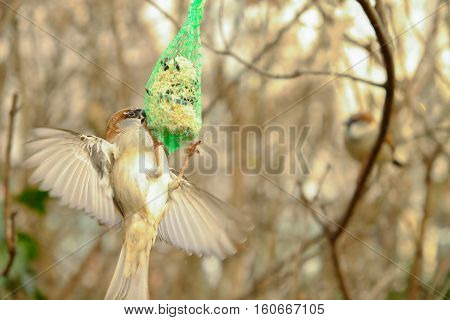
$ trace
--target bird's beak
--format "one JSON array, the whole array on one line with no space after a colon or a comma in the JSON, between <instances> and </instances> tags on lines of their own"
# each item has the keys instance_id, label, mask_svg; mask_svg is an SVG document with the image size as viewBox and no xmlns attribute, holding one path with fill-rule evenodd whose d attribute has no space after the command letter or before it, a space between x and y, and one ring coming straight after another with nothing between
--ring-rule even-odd
<instances>
[{"instance_id":1,"label":"bird's beak","mask_svg":"<svg viewBox=\"0 0 450 320\"><path fill-rule=\"evenodd\" d=\"M141 109L139 116L139 118L141 122L141 124L145 123L146 121L146 114L144 109Z\"/></svg>"}]
</instances>

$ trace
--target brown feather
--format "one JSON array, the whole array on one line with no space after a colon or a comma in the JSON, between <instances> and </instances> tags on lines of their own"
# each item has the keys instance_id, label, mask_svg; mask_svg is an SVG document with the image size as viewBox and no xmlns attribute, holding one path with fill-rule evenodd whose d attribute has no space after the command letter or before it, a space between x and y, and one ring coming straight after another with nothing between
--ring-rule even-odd
<instances>
[{"instance_id":1,"label":"brown feather","mask_svg":"<svg viewBox=\"0 0 450 320\"><path fill-rule=\"evenodd\" d=\"M125 119L126 119L126 112L134 108L125 108L119 111L118 111L112 115L108 122L106 130L106 139L110 142L114 139L119 132L118 125L119 122Z\"/></svg>"},{"instance_id":2,"label":"brown feather","mask_svg":"<svg viewBox=\"0 0 450 320\"><path fill-rule=\"evenodd\" d=\"M385 143L390 146L390 147L393 151L395 148L392 137L389 133L385 136Z\"/></svg>"},{"instance_id":3,"label":"brown feather","mask_svg":"<svg viewBox=\"0 0 450 320\"><path fill-rule=\"evenodd\" d=\"M372 123L376 121L375 120L371 113L367 112L363 112L359 113L352 115L350 119L353 120L362 120L368 123Z\"/></svg>"}]
</instances>

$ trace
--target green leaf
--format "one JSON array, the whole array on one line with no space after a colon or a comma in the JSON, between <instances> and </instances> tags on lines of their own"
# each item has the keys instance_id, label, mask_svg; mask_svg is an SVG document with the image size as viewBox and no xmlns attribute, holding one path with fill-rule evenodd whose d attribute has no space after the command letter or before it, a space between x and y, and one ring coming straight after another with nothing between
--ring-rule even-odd
<instances>
[{"instance_id":1,"label":"green leaf","mask_svg":"<svg viewBox=\"0 0 450 320\"><path fill-rule=\"evenodd\" d=\"M46 202L49 197L49 193L46 191L42 191L36 188L32 187L26 187L15 199L20 203L32 209L40 215L44 215L46 212Z\"/></svg>"},{"instance_id":2,"label":"green leaf","mask_svg":"<svg viewBox=\"0 0 450 320\"><path fill-rule=\"evenodd\" d=\"M8 277L0 277L0 295L3 296L9 294L18 287L24 285L23 290L28 296L37 299L46 299L45 295L42 294L34 281L29 281L36 274L31 265L32 261L38 257L39 251L38 243L29 235L22 232L18 232L16 246L16 255L9 274ZM0 240L0 268L4 268L8 258L8 254L5 242Z\"/></svg>"},{"instance_id":3,"label":"green leaf","mask_svg":"<svg viewBox=\"0 0 450 320\"><path fill-rule=\"evenodd\" d=\"M39 251L38 247L38 243L31 237L28 235L24 233L18 233L18 242L17 244L19 248L19 250L23 250L23 252L24 256L27 261L31 261L37 258Z\"/></svg>"},{"instance_id":4,"label":"green leaf","mask_svg":"<svg viewBox=\"0 0 450 320\"><path fill-rule=\"evenodd\" d=\"M37 288L36 288L33 293L33 298L37 300L47 300L47 298L42 291L41 291Z\"/></svg>"},{"instance_id":5,"label":"green leaf","mask_svg":"<svg viewBox=\"0 0 450 320\"><path fill-rule=\"evenodd\" d=\"M406 299L406 292L404 291L396 291L395 290L388 292L386 300L402 300Z\"/></svg>"}]
</instances>

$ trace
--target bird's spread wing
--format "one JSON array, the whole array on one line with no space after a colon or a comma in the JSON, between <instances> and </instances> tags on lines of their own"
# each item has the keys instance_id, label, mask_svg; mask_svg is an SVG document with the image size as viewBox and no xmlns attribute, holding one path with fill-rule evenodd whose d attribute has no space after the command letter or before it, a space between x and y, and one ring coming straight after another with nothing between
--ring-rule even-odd
<instances>
[{"instance_id":1,"label":"bird's spread wing","mask_svg":"<svg viewBox=\"0 0 450 320\"><path fill-rule=\"evenodd\" d=\"M200 256L204 255L209 256L215 256L221 259L236 252L236 243L243 243L246 239L246 232L253 228L248 217L244 216L235 208L225 203L207 192L200 189L191 184L187 180L183 180L180 186L170 193L168 202L166 212L159 226L158 234L160 239L188 252L189 253L195 253ZM176 176L172 174L172 180Z\"/></svg>"},{"instance_id":2,"label":"bird's spread wing","mask_svg":"<svg viewBox=\"0 0 450 320\"><path fill-rule=\"evenodd\" d=\"M115 146L107 141L97 137L79 134L72 131L48 128L33 129L34 140L27 143L28 151L31 155L25 163L26 166L36 168L29 180L33 183L41 182L40 186L44 190L48 190L52 196L60 197L63 204L76 208L81 209L97 218L100 223L111 226L121 221L121 216L115 209L113 199L113 192L110 182L109 174L114 161Z\"/></svg>"}]
</instances>

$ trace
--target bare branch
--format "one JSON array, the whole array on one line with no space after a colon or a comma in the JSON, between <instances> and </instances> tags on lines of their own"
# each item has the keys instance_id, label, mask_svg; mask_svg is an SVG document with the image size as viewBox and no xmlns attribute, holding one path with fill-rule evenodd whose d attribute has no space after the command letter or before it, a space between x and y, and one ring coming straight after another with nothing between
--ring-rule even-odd
<instances>
[{"instance_id":1,"label":"bare branch","mask_svg":"<svg viewBox=\"0 0 450 320\"><path fill-rule=\"evenodd\" d=\"M219 32L226 49L228 49L230 46L228 41L225 35L223 28L223 17L224 5L224 1L222 0L220 2L219 8L218 19Z\"/></svg>"},{"instance_id":2,"label":"bare branch","mask_svg":"<svg viewBox=\"0 0 450 320\"><path fill-rule=\"evenodd\" d=\"M331 169L331 165L327 164L326 170L320 178L318 184L318 189L316 193L312 199L310 200L305 196L303 192L301 192L300 197L300 198L310 209L315 207L314 203L316 202L320 195L322 188L327 176ZM314 220L322 227L324 234L328 239L330 235L330 229L328 225L323 221L319 218L319 216L314 210L310 210L311 213Z\"/></svg>"},{"instance_id":3,"label":"bare branch","mask_svg":"<svg viewBox=\"0 0 450 320\"><path fill-rule=\"evenodd\" d=\"M385 88L386 92L383 110L383 115L379 127L379 133L368 160L362 168L358 177L356 188L340 223L340 227L331 235L330 240L332 247L333 261L340 284L341 290L345 298L350 299L348 290L345 284L345 280L336 250L337 241L342 233L346 228L348 224L355 212L356 205L362 196L365 190L365 183L375 163L375 160L380 150L388 130L393 103L395 87L395 68L391 48L389 45L389 36L377 12L368 0L357 0L367 16L375 31L377 39L380 45L380 49L385 67L387 78Z\"/></svg>"},{"instance_id":4,"label":"bare branch","mask_svg":"<svg viewBox=\"0 0 450 320\"><path fill-rule=\"evenodd\" d=\"M15 117L19 109L17 106L18 94L14 92L12 99L11 108L9 114L9 125L8 129L6 153L5 168L4 181L3 179L4 189L4 207L3 211L4 215L4 229L5 240L9 254L7 263L2 273L3 276L7 276L12 266L16 252L15 237L15 228L14 221L16 213L11 212L11 196L9 188L9 184L11 167L11 155L14 127L14 123Z\"/></svg>"},{"instance_id":5,"label":"bare branch","mask_svg":"<svg viewBox=\"0 0 450 320\"><path fill-rule=\"evenodd\" d=\"M447 292L449 288L450 281L443 280L447 278L448 270L450 270L450 257L446 256L440 261L438 266L436 268L434 274L432 278L431 283L432 288L437 288L440 281L443 281L443 286L442 286L440 291L443 292ZM425 295L424 300L428 300L433 298L435 293L435 291L430 288L429 287Z\"/></svg>"},{"instance_id":6,"label":"bare branch","mask_svg":"<svg viewBox=\"0 0 450 320\"><path fill-rule=\"evenodd\" d=\"M110 5L114 8L111 11L110 22L112 34L114 38L115 51L119 72L119 77L123 82L128 83L129 81L129 74L127 65L124 58L124 50L118 28L117 10L114 7L117 4L113 1ZM126 86L120 86L117 93L119 103L122 105L127 103L129 99L129 90L126 90Z\"/></svg>"},{"instance_id":7,"label":"bare branch","mask_svg":"<svg viewBox=\"0 0 450 320\"><path fill-rule=\"evenodd\" d=\"M388 130L393 103L395 87L395 68L392 53L388 45L389 39L387 34L377 13L367 0L357 0L362 7L374 29L379 43L385 66L387 77L385 88L386 92L383 110L383 115L379 127L379 133L368 160L362 168L359 177L355 191L351 200L343 216L341 224L342 228L338 228L332 236L332 240L336 241L342 233L353 215L355 207L363 192L366 181L375 163L375 160L380 150Z\"/></svg>"},{"instance_id":8,"label":"bare branch","mask_svg":"<svg viewBox=\"0 0 450 320\"><path fill-rule=\"evenodd\" d=\"M302 14L309 10L312 4L308 3L297 11L293 18L281 28L278 31L275 37L271 41L266 43L261 50L256 53L251 60L252 60L252 64L256 64L259 61L279 43L283 37L285 33L289 31L298 21L298 20ZM210 102L203 111L205 117L223 94L238 83L243 75L248 69L248 68L238 73L231 81L223 86L221 86L220 90L216 95ZM221 51L216 49L210 48L208 45L204 44L205 47L215 52L214 50Z\"/></svg>"},{"instance_id":9,"label":"bare branch","mask_svg":"<svg viewBox=\"0 0 450 320\"><path fill-rule=\"evenodd\" d=\"M388 29L388 24L386 16L385 5L384 6L383 0L376 0L375 5L375 9L377 12L382 22L386 29L386 32Z\"/></svg>"},{"instance_id":10,"label":"bare branch","mask_svg":"<svg viewBox=\"0 0 450 320\"><path fill-rule=\"evenodd\" d=\"M251 297L263 288L267 287L270 282L270 279L280 273L280 272L284 266L306 251L306 250L314 245L319 244L325 238L321 235L319 235L301 244L300 244L299 248L285 258L276 263L270 268L254 282L251 289L246 293L239 297L238 298L239 300L243 299L247 299ZM305 257L301 260L304 264L309 259ZM311 257L315 256L315 252Z\"/></svg>"},{"instance_id":11,"label":"bare branch","mask_svg":"<svg viewBox=\"0 0 450 320\"><path fill-rule=\"evenodd\" d=\"M432 23L429 33L427 37L423 42L424 50L422 55L418 63L415 71L413 75L410 80L411 84L413 84L419 81L419 76L423 76L423 67L426 59L428 55L435 54L431 51L433 48L433 44L437 36L438 25L440 16L439 11L434 17ZM439 3L438 1L436 9L439 8Z\"/></svg>"},{"instance_id":12,"label":"bare branch","mask_svg":"<svg viewBox=\"0 0 450 320\"><path fill-rule=\"evenodd\" d=\"M416 240L416 249L412 267L411 270L410 282L408 292L408 299L417 299L418 292L420 288L420 283L417 279L421 274L423 259L423 244L425 237L426 228L431 215L431 208L432 186L432 179L431 175L434 163L436 159L440 153L441 149L441 145L437 144L431 156L423 158L426 165L425 184L426 188L425 201L422 220L420 226L419 234Z\"/></svg>"},{"instance_id":13,"label":"bare branch","mask_svg":"<svg viewBox=\"0 0 450 320\"><path fill-rule=\"evenodd\" d=\"M373 58L376 63L381 65L382 64L380 56L377 53L377 49L375 45L374 41L372 41L365 43L359 41L353 38L347 34L343 34L343 40L344 40L350 44L359 47L363 49ZM322 17L326 22L335 23L335 17L325 11L320 2L316 2L316 6Z\"/></svg>"},{"instance_id":14,"label":"bare branch","mask_svg":"<svg viewBox=\"0 0 450 320\"><path fill-rule=\"evenodd\" d=\"M385 84L376 82L355 76L344 73L322 70L313 70L303 69L297 70L291 73L285 74L276 74L263 70L259 68L253 64L246 61L236 54L229 50L219 50L210 48L210 50L218 54L225 55L233 58L247 68L265 77L273 79L288 80L297 78L303 76L311 75L320 76L334 76L340 78L346 78L351 80L360 82L377 87L384 88Z\"/></svg>"},{"instance_id":15,"label":"bare branch","mask_svg":"<svg viewBox=\"0 0 450 320\"><path fill-rule=\"evenodd\" d=\"M348 287L346 279L341 266L338 254L337 243L338 242L333 241L329 237L330 241L331 255L335 273L338 280L339 288L342 293L343 297L348 300L352 298L351 297Z\"/></svg>"},{"instance_id":16,"label":"bare branch","mask_svg":"<svg viewBox=\"0 0 450 320\"><path fill-rule=\"evenodd\" d=\"M165 17L169 20L175 25L177 29L180 29L181 27L175 18L173 17L167 12L163 9L157 4L154 1L150 0L144 0L151 5L157 10Z\"/></svg>"}]
</instances>

